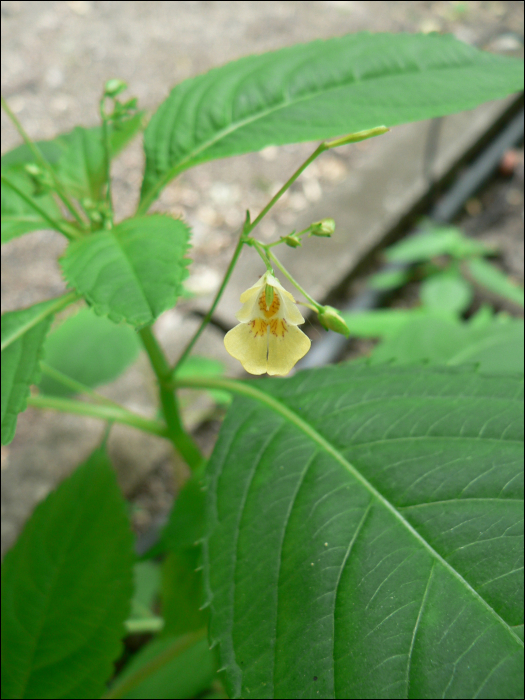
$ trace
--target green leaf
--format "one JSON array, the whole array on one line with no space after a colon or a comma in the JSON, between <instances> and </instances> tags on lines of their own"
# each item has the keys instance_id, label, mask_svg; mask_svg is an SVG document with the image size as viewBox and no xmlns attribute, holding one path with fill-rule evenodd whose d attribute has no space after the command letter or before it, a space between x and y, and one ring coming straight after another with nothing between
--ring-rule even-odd
<instances>
[{"instance_id":1,"label":"green leaf","mask_svg":"<svg viewBox=\"0 0 525 700\"><path fill-rule=\"evenodd\" d=\"M90 309L82 309L76 314L68 318L55 330L48 335L44 347L44 354L47 364L73 379L89 387L93 387L113 381L136 359L140 349L140 344L134 330L125 324L117 325L105 318L97 315ZM39 385L40 391L48 395L67 396L75 392L48 376L44 375Z\"/></svg>"},{"instance_id":2,"label":"green leaf","mask_svg":"<svg viewBox=\"0 0 525 700\"><path fill-rule=\"evenodd\" d=\"M126 513L125 503L116 482L115 474L103 449L99 449L36 508L14 547L6 555L2 569L2 631L4 646L2 661L3 698L99 698L113 670L113 663L121 651L121 640L132 591L133 539Z\"/></svg>"},{"instance_id":3,"label":"green leaf","mask_svg":"<svg viewBox=\"0 0 525 700\"><path fill-rule=\"evenodd\" d=\"M368 286L373 289L384 290L395 289L402 286L410 280L410 273L406 270L387 270L375 274L368 278Z\"/></svg>"},{"instance_id":4,"label":"green leaf","mask_svg":"<svg viewBox=\"0 0 525 700\"><path fill-rule=\"evenodd\" d=\"M489 254L491 250L482 244L465 236L460 230L454 227L438 227L410 236L387 249L384 253L388 261L393 262L413 263L430 260L436 257L447 255L459 259L472 256Z\"/></svg>"},{"instance_id":5,"label":"green leaf","mask_svg":"<svg viewBox=\"0 0 525 700\"><path fill-rule=\"evenodd\" d=\"M187 276L186 266L189 261L184 256L188 248L189 228L180 220L165 215L155 214L150 216L132 218L122 222L109 231L100 231L70 244L61 260L62 269L67 280L93 307L97 314L107 315L114 322L126 321L137 328L151 323L164 311L174 305L182 291L182 282Z\"/></svg>"},{"instance_id":6,"label":"green leaf","mask_svg":"<svg viewBox=\"0 0 525 700\"><path fill-rule=\"evenodd\" d=\"M88 197L96 202L100 198L102 185L105 181L105 154L103 146L101 127L85 128L76 126L72 131L58 136L51 141L40 141L36 144L67 190L74 196L78 198ZM2 173L20 189L33 198L38 206L46 211L55 220L62 219L61 211L50 193L38 191L33 180L23 166L35 162L34 154L24 143L2 156ZM27 232L49 228L49 224L12 190L5 186L2 190L2 244ZM111 156L115 157L140 129L143 121L144 113L140 112L120 122L116 127L110 126L110 140Z\"/></svg>"},{"instance_id":7,"label":"green leaf","mask_svg":"<svg viewBox=\"0 0 525 700\"><path fill-rule=\"evenodd\" d=\"M494 293L504 298L508 299L522 307L525 306L524 295L524 290L517 285L512 283L510 279L493 265L486 261L481 259L475 259L467 262L466 266L469 274L477 283Z\"/></svg>"},{"instance_id":8,"label":"green leaf","mask_svg":"<svg viewBox=\"0 0 525 700\"><path fill-rule=\"evenodd\" d=\"M110 698L147 698L152 700L193 698L201 695L211 684L215 675L216 665L214 654L210 650L204 631L180 637L161 638L151 642L138 652L116 681L115 685L105 697Z\"/></svg>"},{"instance_id":9,"label":"green leaf","mask_svg":"<svg viewBox=\"0 0 525 700\"><path fill-rule=\"evenodd\" d=\"M289 379L267 379L237 385L239 393L227 415L208 467L207 536L205 543L205 569L211 612L211 640L219 644L229 696L239 698L522 698L522 642L513 627L523 623L521 544L522 385L513 377L483 377L465 368L370 367L361 362L302 372Z\"/></svg>"},{"instance_id":10,"label":"green leaf","mask_svg":"<svg viewBox=\"0 0 525 700\"><path fill-rule=\"evenodd\" d=\"M202 162L258 150L268 146L322 139L385 125L389 126L430 118L472 108L485 101L500 98L520 89L523 83L522 63L518 60L482 52L458 41L450 35L370 34L365 32L288 47L274 52L244 58L178 84L153 116L145 131L146 168L141 197L149 205L167 182L181 172Z\"/></svg>"},{"instance_id":11,"label":"green leaf","mask_svg":"<svg viewBox=\"0 0 525 700\"><path fill-rule=\"evenodd\" d=\"M49 222L6 184L3 184L1 192L1 240L3 244L26 233L50 228ZM63 219L60 209L51 195L37 189L33 181L22 167L14 167L6 172L2 171L8 181L33 200L37 206L48 214L53 220L58 222Z\"/></svg>"},{"instance_id":12,"label":"green leaf","mask_svg":"<svg viewBox=\"0 0 525 700\"><path fill-rule=\"evenodd\" d=\"M417 315L378 345L372 353L371 360L375 363L381 363L393 360L400 364L410 364L426 361L432 364L451 364L478 363L480 371L486 374L504 374L523 373L524 351L523 330L523 320L498 318L490 323L479 324L475 321L468 323L461 323L458 319L430 315L426 316Z\"/></svg>"},{"instance_id":13,"label":"green leaf","mask_svg":"<svg viewBox=\"0 0 525 700\"><path fill-rule=\"evenodd\" d=\"M202 559L201 546L192 546L183 549L179 548L175 551L170 551L162 564L162 586L161 593L162 613L165 623L163 634L172 635L180 635L203 628L207 624L208 610L201 610L203 603Z\"/></svg>"},{"instance_id":14,"label":"green leaf","mask_svg":"<svg viewBox=\"0 0 525 700\"><path fill-rule=\"evenodd\" d=\"M62 297L37 304L29 308L4 314L1 321L1 438L2 444L8 444L14 437L18 413L26 409L31 384L38 382L40 376L39 363L42 353L42 346L54 314L72 301L75 296L70 294Z\"/></svg>"},{"instance_id":15,"label":"green leaf","mask_svg":"<svg viewBox=\"0 0 525 700\"><path fill-rule=\"evenodd\" d=\"M421 284L420 293L421 300L424 306L432 310L447 312L460 315L469 308L473 297L473 291L471 285L457 272L453 270L431 276Z\"/></svg>"},{"instance_id":16,"label":"green leaf","mask_svg":"<svg viewBox=\"0 0 525 700\"><path fill-rule=\"evenodd\" d=\"M351 336L366 338L379 338L388 337L400 331L408 323L415 318L423 317L427 317L429 314L428 310L419 308L413 309L375 309L368 311L342 312L342 315L350 331Z\"/></svg>"}]
</instances>

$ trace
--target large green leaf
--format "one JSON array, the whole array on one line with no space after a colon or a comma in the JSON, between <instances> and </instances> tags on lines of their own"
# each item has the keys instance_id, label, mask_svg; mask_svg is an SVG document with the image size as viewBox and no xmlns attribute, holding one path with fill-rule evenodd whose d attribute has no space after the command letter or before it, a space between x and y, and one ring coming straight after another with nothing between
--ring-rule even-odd
<instances>
[{"instance_id":1,"label":"large green leaf","mask_svg":"<svg viewBox=\"0 0 525 700\"><path fill-rule=\"evenodd\" d=\"M37 142L40 151L54 169L61 182L72 195L79 198L88 197L95 201L100 197L101 189L105 179L105 152L103 146L101 127L85 128L76 126L72 131L58 136L54 140ZM24 144L2 155L2 174L24 193L34 198L39 207L47 212L54 220L62 219L60 209L50 194L39 190L25 169L25 165L35 162L34 153ZM49 228L49 224L16 193L5 186L2 190L2 244L29 231ZM114 157L138 131L142 126L143 113L137 113L133 117L123 120L115 127L110 127L110 140L111 156Z\"/></svg>"},{"instance_id":2,"label":"large green leaf","mask_svg":"<svg viewBox=\"0 0 525 700\"><path fill-rule=\"evenodd\" d=\"M209 465L205 570L211 613L211 639L219 645L230 697L290 698L522 698L522 644L518 628L523 622L521 526L522 520L522 384L514 377L482 377L470 368L373 367L357 363L299 373L292 378L243 383L223 425Z\"/></svg>"},{"instance_id":3,"label":"large green leaf","mask_svg":"<svg viewBox=\"0 0 525 700\"><path fill-rule=\"evenodd\" d=\"M67 319L55 330L48 335L44 347L44 353L46 364L75 380L87 386L92 387L112 381L120 375L137 357L140 347L136 332L129 326L123 324L117 325L104 317L98 316L90 309L81 309L78 313ZM58 396L66 396L74 393L72 389L44 374L39 385L40 391L46 394Z\"/></svg>"},{"instance_id":4,"label":"large green leaf","mask_svg":"<svg viewBox=\"0 0 525 700\"><path fill-rule=\"evenodd\" d=\"M117 484L115 474L103 449L98 449L36 509L14 547L7 553L2 569L2 634L4 642L2 660L3 698L99 698L113 670L113 663L121 650L121 638L132 592L133 540L123 499Z\"/></svg>"},{"instance_id":5,"label":"large green leaf","mask_svg":"<svg viewBox=\"0 0 525 700\"><path fill-rule=\"evenodd\" d=\"M187 276L188 259L184 257L188 247L189 229L182 221L165 215L155 214L150 216L132 218L122 222L109 231L101 231L70 244L61 260L62 268L66 279L94 308L97 313L106 315L115 322L125 321L139 327L153 322L161 313L175 304L182 291L182 282Z\"/></svg>"},{"instance_id":6,"label":"large green leaf","mask_svg":"<svg viewBox=\"0 0 525 700\"><path fill-rule=\"evenodd\" d=\"M390 126L470 109L485 101L500 98L521 88L523 84L522 63L517 60L482 52L447 35L373 34L361 33L289 47L274 52L246 57L178 84L155 113L145 131L146 168L141 197L149 203L169 180L182 171L201 162L258 150L266 146L321 139L384 125Z\"/></svg>"},{"instance_id":7,"label":"large green leaf","mask_svg":"<svg viewBox=\"0 0 525 700\"><path fill-rule=\"evenodd\" d=\"M54 314L73 300L74 294L40 303L25 309L4 314L1 320L1 443L8 444L14 438L18 413L25 410L31 384L38 382L40 372L38 363L42 353L42 346Z\"/></svg>"}]
</instances>

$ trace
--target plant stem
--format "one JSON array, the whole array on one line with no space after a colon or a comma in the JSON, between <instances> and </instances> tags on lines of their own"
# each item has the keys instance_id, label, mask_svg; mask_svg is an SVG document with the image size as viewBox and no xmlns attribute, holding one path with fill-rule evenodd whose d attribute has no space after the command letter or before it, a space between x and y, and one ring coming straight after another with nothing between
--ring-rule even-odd
<instances>
[{"instance_id":1,"label":"plant stem","mask_svg":"<svg viewBox=\"0 0 525 700\"><path fill-rule=\"evenodd\" d=\"M223 292L229 280L241 251L243 246L245 233L243 228L236 247L220 286L217 292L213 302L210 308L202 320L199 327L189 342L181 355L170 372L170 376L174 376L176 372L189 355L195 344L203 331L209 322L219 302Z\"/></svg>"},{"instance_id":2,"label":"plant stem","mask_svg":"<svg viewBox=\"0 0 525 700\"><path fill-rule=\"evenodd\" d=\"M9 107L2 96L1 103L6 113L22 138L35 157L37 161L50 175L53 181L56 193L71 214L84 229L86 228L85 222L82 218L69 198L66 192L57 178L53 169L43 156L39 149L26 133L21 124Z\"/></svg>"},{"instance_id":3,"label":"plant stem","mask_svg":"<svg viewBox=\"0 0 525 700\"><path fill-rule=\"evenodd\" d=\"M148 617L141 619L129 619L124 622L127 634L134 634L153 633L161 631L165 624L163 618L154 616L156 617Z\"/></svg>"},{"instance_id":4,"label":"plant stem","mask_svg":"<svg viewBox=\"0 0 525 700\"><path fill-rule=\"evenodd\" d=\"M116 408L112 406L98 405L70 399L37 395L28 398L28 405L42 409L47 409L94 417L102 420L111 421L128 425L152 434L167 438L169 437L168 431L165 425L158 421L145 418L122 407Z\"/></svg>"},{"instance_id":5,"label":"plant stem","mask_svg":"<svg viewBox=\"0 0 525 700\"><path fill-rule=\"evenodd\" d=\"M106 184L107 218L104 219L105 223L109 224L108 228L113 228L113 208L111 192L111 175L110 171L111 167L111 154L109 137L108 120L104 107L105 95L100 102L100 113L102 121L103 142L104 146L105 156Z\"/></svg>"},{"instance_id":6,"label":"plant stem","mask_svg":"<svg viewBox=\"0 0 525 700\"><path fill-rule=\"evenodd\" d=\"M32 199L25 193L21 190L5 176L1 174L1 179L2 183L12 190L36 212L50 225L51 229L58 231L71 240L75 238L81 238L81 235L72 228L66 230L66 229L61 222L56 221Z\"/></svg>"},{"instance_id":7,"label":"plant stem","mask_svg":"<svg viewBox=\"0 0 525 700\"><path fill-rule=\"evenodd\" d=\"M320 311L323 307L310 296L296 281L293 277L271 251L267 251L268 256L275 265L296 288L298 289L308 302L314 306L316 311Z\"/></svg>"},{"instance_id":8,"label":"plant stem","mask_svg":"<svg viewBox=\"0 0 525 700\"><path fill-rule=\"evenodd\" d=\"M43 373L53 379L70 389L76 393L84 394L100 404L111 406L119 410L126 410L124 407L108 398L101 395L94 391L89 387L79 382L56 369L46 363L41 361L40 366Z\"/></svg>"},{"instance_id":9,"label":"plant stem","mask_svg":"<svg viewBox=\"0 0 525 700\"><path fill-rule=\"evenodd\" d=\"M194 470L200 466L204 458L196 444L183 427L176 397L174 391L170 386L171 370L166 358L150 327L146 327L139 331L143 343L158 381L160 399L169 437L174 446L189 466Z\"/></svg>"},{"instance_id":10,"label":"plant stem","mask_svg":"<svg viewBox=\"0 0 525 700\"><path fill-rule=\"evenodd\" d=\"M252 245L257 251L265 264L267 269L270 273L275 274L269 258L269 252L266 246L259 241L253 239Z\"/></svg>"}]
</instances>

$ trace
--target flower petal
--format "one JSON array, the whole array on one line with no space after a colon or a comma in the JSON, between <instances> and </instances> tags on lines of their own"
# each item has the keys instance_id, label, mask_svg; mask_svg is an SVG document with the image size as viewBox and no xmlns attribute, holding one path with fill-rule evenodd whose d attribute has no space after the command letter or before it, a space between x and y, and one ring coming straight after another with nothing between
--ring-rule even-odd
<instances>
[{"instance_id":1,"label":"flower petal","mask_svg":"<svg viewBox=\"0 0 525 700\"><path fill-rule=\"evenodd\" d=\"M265 321L258 319L253 324L241 323L228 332L224 338L224 342L226 349L231 356L240 361L246 371L252 374L264 374L267 370L267 350L268 346L267 331L267 325Z\"/></svg>"},{"instance_id":2,"label":"flower petal","mask_svg":"<svg viewBox=\"0 0 525 700\"><path fill-rule=\"evenodd\" d=\"M256 283L242 293L240 297L240 303L245 303L254 296L252 295L257 295L260 290L266 283L266 277L264 274Z\"/></svg>"},{"instance_id":3,"label":"flower petal","mask_svg":"<svg viewBox=\"0 0 525 700\"><path fill-rule=\"evenodd\" d=\"M294 325L290 325L277 320L277 326L269 333L268 348L268 357L266 370L269 375L285 375L291 370L298 360L302 358L310 349L311 341L303 332Z\"/></svg>"},{"instance_id":4,"label":"flower petal","mask_svg":"<svg viewBox=\"0 0 525 700\"><path fill-rule=\"evenodd\" d=\"M282 295L282 306L281 304L282 314L283 318L289 323L294 325L298 325L303 324L305 320L296 305L294 301L290 294L286 292L286 296ZM292 301L289 300L288 297L292 298Z\"/></svg>"}]
</instances>

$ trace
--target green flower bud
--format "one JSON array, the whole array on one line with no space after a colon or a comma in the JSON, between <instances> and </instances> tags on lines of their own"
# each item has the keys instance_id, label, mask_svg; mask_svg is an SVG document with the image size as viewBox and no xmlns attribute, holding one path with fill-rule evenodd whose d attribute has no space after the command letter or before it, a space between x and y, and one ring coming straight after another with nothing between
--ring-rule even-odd
<instances>
[{"instance_id":1,"label":"green flower bud","mask_svg":"<svg viewBox=\"0 0 525 700\"><path fill-rule=\"evenodd\" d=\"M345 322L336 309L330 306L324 306L321 311L318 312L318 317L321 324L325 329L334 331L348 337L350 333L350 331Z\"/></svg>"},{"instance_id":2,"label":"green flower bud","mask_svg":"<svg viewBox=\"0 0 525 700\"><path fill-rule=\"evenodd\" d=\"M123 81L119 79L112 79L107 81L105 85L104 94L105 96L114 98L128 88L127 84Z\"/></svg>"},{"instance_id":3,"label":"green flower bud","mask_svg":"<svg viewBox=\"0 0 525 700\"><path fill-rule=\"evenodd\" d=\"M335 229L335 223L334 219L330 218L326 218L317 222L312 223L310 227L311 235L322 237L330 237L334 233Z\"/></svg>"},{"instance_id":4,"label":"green flower bud","mask_svg":"<svg viewBox=\"0 0 525 700\"><path fill-rule=\"evenodd\" d=\"M282 241L287 245L294 248L299 247L302 245L300 238L295 234L289 234L289 235L282 237L281 238L281 242Z\"/></svg>"}]
</instances>

